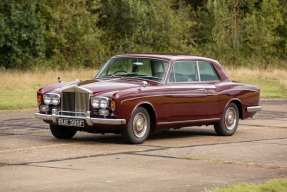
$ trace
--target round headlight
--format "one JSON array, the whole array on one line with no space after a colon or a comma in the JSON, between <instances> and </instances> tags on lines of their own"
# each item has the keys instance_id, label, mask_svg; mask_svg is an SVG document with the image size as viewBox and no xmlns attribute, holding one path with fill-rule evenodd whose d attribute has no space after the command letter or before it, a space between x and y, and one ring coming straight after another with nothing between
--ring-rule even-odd
<instances>
[{"instance_id":1,"label":"round headlight","mask_svg":"<svg viewBox=\"0 0 287 192\"><path fill-rule=\"evenodd\" d=\"M54 95L52 98L52 104L54 105L58 105L60 103L60 99L59 95Z\"/></svg>"},{"instance_id":2,"label":"round headlight","mask_svg":"<svg viewBox=\"0 0 287 192\"><path fill-rule=\"evenodd\" d=\"M98 108L100 104L100 102L98 98L93 98L92 101L92 107L94 108Z\"/></svg>"},{"instance_id":3,"label":"round headlight","mask_svg":"<svg viewBox=\"0 0 287 192\"><path fill-rule=\"evenodd\" d=\"M108 101L106 99L102 99L100 103L101 108L107 108L108 106Z\"/></svg>"},{"instance_id":4,"label":"round headlight","mask_svg":"<svg viewBox=\"0 0 287 192\"><path fill-rule=\"evenodd\" d=\"M50 95L46 94L43 96L44 102L46 105L50 105L52 103L52 99Z\"/></svg>"}]
</instances>

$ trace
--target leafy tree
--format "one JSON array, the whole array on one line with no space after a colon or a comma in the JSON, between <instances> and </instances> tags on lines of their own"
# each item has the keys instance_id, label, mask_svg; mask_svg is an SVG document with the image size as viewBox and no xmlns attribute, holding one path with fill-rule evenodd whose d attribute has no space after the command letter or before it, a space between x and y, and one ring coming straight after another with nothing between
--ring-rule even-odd
<instances>
[{"instance_id":1,"label":"leafy tree","mask_svg":"<svg viewBox=\"0 0 287 192\"><path fill-rule=\"evenodd\" d=\"M168 2L164 0L159 0L155 1L149 0L122 0L118 1L114 0L102 0L101 5L100 14L102 18L101 24L105 33L103 37L103 42L108 45L112 53L117 54L117 53L136 52L178 52L185 43L184 34L190 24L188 20L188 15L184 12L177 12L173 10Z\"/></svg>"},{"instance_id":2,"label":"leafy tree","mask_svg":"<svg viewBox=\"0 0 287 192\"><path fill-rule=\"evenodd\" d=\"M260 56L264 58L268 62L270 59L270 55L275 55L277 50L275 46L281 39L279 35L277 34L276 29L279 25L283 24L283 20L279 11L279 2L276 0L263 0L260 4L260 9L253 9L252 13L247 14L243 21L245 29L244 33L245 33L246 42L247 46L251 49L252 53L252 58Z\"/></svg>"},{"instance_id":3,"label":"leafy tree","mask_svg":"<svg viewBox=\"0 0 287 192\"><path fill-rule=\"evenodd\" d=\"M42 21L39 17L36 11L37 7L35 1L6 0L1 0L0 3L0 66L7 68L21 68L19 69L29 68L30 60L43 57L45 49L44 42L44 26Z\"/></svg>"},{"instance_id":4,"label":"leafy tree","mask_svg":"<svg viewBox=\"0 0 287 192\"><path fill-rule=\"evenodd\" d=\"M42 16L45 20L46 31L45 35L46 47L47 45L46 53L47 57L55 60L56 61L55 65L59 67L65 68L73 66L75 67L80 66L92 66L96 65L97 61L100 57L99 52L100 45L99 38L101 34L101 30L97 27L98 15L94 12L98 9L97 0L92 1L80 0L56 0L52 1L48 0L42 0L40 4L40 8Z\"/></svg>"}]
</instances>

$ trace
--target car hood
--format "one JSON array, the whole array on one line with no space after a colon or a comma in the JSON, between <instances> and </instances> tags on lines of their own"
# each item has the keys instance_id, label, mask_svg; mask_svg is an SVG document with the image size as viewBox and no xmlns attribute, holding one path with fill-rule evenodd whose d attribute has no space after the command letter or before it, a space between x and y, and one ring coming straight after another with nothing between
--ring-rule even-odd
<instances>
[{"instance_id":1,"label":"car hood","mask_svg":"<svg viewBox=\"0 0 287 192\"><path fill-rule=\"evenodd\" d=\"M64 90L67 89L77 86L77 87L82 88L89 90L93 92L93 95L102 93L118 91L125 89L140 87L143 80L137 79L111 79L107 80L90 80L74 82L62 83L55 84L51 85L41 88L38 92L43 94L46 93L51 92L59 94Z\"/></svg>"},{"instance_id":2,"label":"car hood","mask_svg":"<svg viewBox=\"0 0 287 192\"><path fill-rule=\"evenodd\" d=\"M121 90L126 89L140 87L141 83L141 81L122 80L118 79L119 80L113 80L99 81L95 80L89 81L83 81L77 86L93 91L94 94L98 94L108 92L112 92Z\"/></svg>"}]
</instances>

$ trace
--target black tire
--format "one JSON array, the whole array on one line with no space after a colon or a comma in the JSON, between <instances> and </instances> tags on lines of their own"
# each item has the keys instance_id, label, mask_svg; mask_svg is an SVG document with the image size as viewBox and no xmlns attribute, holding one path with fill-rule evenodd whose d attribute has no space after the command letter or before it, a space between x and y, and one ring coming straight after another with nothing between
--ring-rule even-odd
<instances>
[{"instance_id":1,"label":"black tire","mask_svg":"<svg viewBox=\"0 0 287 192\"><path fill-rule=\"evenodd\" d=\"M121 132L122 137L126 143L136 144L140 144L144 142L147 138L149 134L150 130L150 117L148 111L143 107L138 107L133 113L129 121L126 129Z\"/></svg>"},{"instance_id":2,"label":"black tire","mask_svg":"<svg viewBox=\"0 0 287 192\"><path fill-rule=\"evenodd\" d=\"M237 107L235 103L229 103L226 108L220 121L220 122L214 125L214 128L216 132L219 136L232 136L236 131L238 126L239 116L239 112Z\"/></svg>"},{"instance_id":3,"label":"black tire","mask_svg":"<svg viewBox=\"0 0 287 192\"><path fill-rule=\"evenodd\" d=\"M59 139L69 139L71 138L76 134L77 130L72 130L68 127L54 125L50 125L50 129L54 137L58 138Z\"/></svg>"}]
</instances>

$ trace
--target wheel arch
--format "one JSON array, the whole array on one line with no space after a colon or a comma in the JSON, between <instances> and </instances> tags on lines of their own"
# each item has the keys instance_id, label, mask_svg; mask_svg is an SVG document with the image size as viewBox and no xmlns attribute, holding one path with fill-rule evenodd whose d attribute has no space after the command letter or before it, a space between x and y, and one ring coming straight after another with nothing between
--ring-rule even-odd
<instances>
[{"instance_id":1,"label":"wheel arch","mask_svg":"<svg viewBox=\"0 0 287 192\"><path fill-rule=\"evenodd\" d=\"M150 118L150 132L153 132L155 130L156 124L156 113L154 108L151 103L147 102L143 102L141 103L140 103L135 107L133 111L137 108L139 107L143 107L148 111Z\"/></svg>"},{"instance_id":2,"label":"wheel arch","mask_svg":"<svg viewBox=\"0 0 287 192\"><path fill-rule=\"evenodd\" d=\"M237 98L235 98L231 100L226 104L225 109L229 103L233 103L237 106L239 113L239 119L242 119L243 117L243 110L241 101Z\"/></svg>"}]
</instances>

